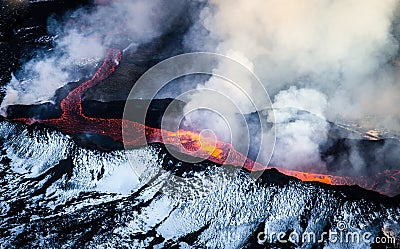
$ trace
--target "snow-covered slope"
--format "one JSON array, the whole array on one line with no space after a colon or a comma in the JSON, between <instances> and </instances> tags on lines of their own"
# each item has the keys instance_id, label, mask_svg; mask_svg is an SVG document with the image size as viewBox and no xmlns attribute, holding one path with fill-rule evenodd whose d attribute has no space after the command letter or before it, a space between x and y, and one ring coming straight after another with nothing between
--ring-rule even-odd
<instances>
[{"instance_id":1,"label":"snow-covered slope","mask_svg":"<svg viewBox=\"0 0 400 249\"><path fill-rule=\"evenodd\" d=\"M284 176L274 170L267 171L261 178L254 180L243 170L227 167L222 167L206 162L196 165L189 165L172 158L159 144L126 152L135 160L130 162L125 151L101 152L78 147L71 137L45 127L29 127L19 124L2 121L0 125L0 137L2 144L0 189L1 195L0 243L2 247L49 248L193 248L256 248L264 243L257 238L263 238L261 232L267 235L264 246L277 248L370 248L370 244L361 239L359 244L333 242L326 238L317 245L311 241L296 241L292 243L279 243L277 236L270 234L314 232L318 241L323 232L355 232L360 235L370 233L369 241L382 236L381 229L389 227L397 234L400 220L400 209L399 198L389 198L353 187L341 188L312 183L303 183L295 179Z\"/></svg>"}]
</instances>

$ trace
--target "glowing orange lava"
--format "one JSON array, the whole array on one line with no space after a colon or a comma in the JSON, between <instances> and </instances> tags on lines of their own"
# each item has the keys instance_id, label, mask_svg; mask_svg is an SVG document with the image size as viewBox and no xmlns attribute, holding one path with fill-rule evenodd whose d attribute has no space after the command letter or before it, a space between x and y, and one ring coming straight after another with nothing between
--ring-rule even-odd
<instances>
[{"instance_id":1,"label":"glowing orange lava","mask_svg":"<svg viewBox=\"0 0 400 249\"><path fill-rule=\"evenodd\" d=\"M167 145L171 145L179 152L195 157L207 159L218 164L240 166L250 171L260 171L268 169L275 168L284 174L295 177L303 181L314 181L334 185L358 185L366 189L375 190L381 193L389 195L399 194L400 171L385 171L380 173L373 177L358 177L340 176L310 173L295 171L277 167L265 166L253 161L241 153L235 150L231 144L218 140L215 138L203 137L199 134L191 131L181 130L175 132L149 127L133 121L116 119L93 118L84 115L82 111L82 95L88 89L94 86L109 76L117 67L122 57L122 53L118 50L114 49L109 49L108 53L103 63L91 79L83 83L68 94L61 102L62 115L58 118L41 120L30 118L19 118L15 119L23 122L29 125L35 123L42 123L56 128L64 132L73 134L85 132L87 133L105 135L128 146L137 147L152 143L162 143ZM122 128L128 134L123 141Z\"/></svg>"}]
</instances>

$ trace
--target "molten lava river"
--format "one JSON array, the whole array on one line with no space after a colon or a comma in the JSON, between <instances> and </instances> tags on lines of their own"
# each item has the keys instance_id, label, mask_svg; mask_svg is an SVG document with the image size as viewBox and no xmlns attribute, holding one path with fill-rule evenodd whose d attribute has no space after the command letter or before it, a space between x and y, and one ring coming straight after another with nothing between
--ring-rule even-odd
<instances>
[{"instance_id":1,"label":"molten lava river","mask_svg":"<svg viewBox=\"0 0 400 249\"><path fill-rule=\"evenodd\" d=\"M82 109L82 96L85 91L105 79L114 72L122 57L121 51L114 49L109 49L107 55L102 64L95 74L88 80L70 92L61 102L62 115L58 118L48 119L20 118L15 119L29 125L35 123L40 123L54 127L64 132L72 134L84 132L103 135L110 137L116 141L123 142L126 146L137 147L152 143L161 143L172 146L179 152L187 154L196 157L207 159L217 164L226 165L242 166L249 171L259 171L274 168L286 175L295 177L303 181L310 181L319 182L332 185L357 185L366 189L377 191L383 194L390 195L389 191L391 187L396 188L399 186L400 176L400 171L393 171L387 170L370 177L364 176L359 177L341 176L295 171L277 167L265 166L255 162L233 148L231 144L221 141L209 141L205 138L202 138L199 133L183 130L175 132L149 127L137 122L127 120L117 119L94 118L84 115ZM124 142L122 132L123 128L129 136L124 136ZM383 189L379 186L383 184L387 187Z\"/></svg>"}]
</instances>

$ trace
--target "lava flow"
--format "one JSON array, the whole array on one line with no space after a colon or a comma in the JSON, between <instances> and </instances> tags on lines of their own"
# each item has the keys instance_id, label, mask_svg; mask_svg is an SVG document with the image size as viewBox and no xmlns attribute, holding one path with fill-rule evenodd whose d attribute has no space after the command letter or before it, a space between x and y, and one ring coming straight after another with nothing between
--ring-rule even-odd
<instances>
[{"instance_id":1,"label":"lava flow","mask_svg":"<svg viewBox=\"0 0 400 249\"><path fill-rule=\"evenodd\" d=\"M82 108L82 96L85 91L108 77L116 69L122 57L122 53L118 50L114 49L109 49L108 53L103 63L94 75L88 80L70 92L61 102L62 115L58 118L49 119L19 118L14 119L24 122L29 125L35 123L40 123L54 127L64 132L72 134L83 133L104 135L109 137L118 142L123 142L125 146L132 147L138 147L153 143L161 143L172 146L176 151L197 158L207 159L215 163L229 165L240 166L250 171L258 171L275 168L284 174L295 177L303 181L314 181L334 185L358 185L363 188L377 191L390 196L400 193L399 185L400 179L400 171L385 171L372 177L354 177L309 173L262 165L248 158L244 155L233 148L231 144L215 139L210 139L203 137L199 133L183 130L175 132L149 127L143 124L129 120L115 119L95 118L84 115Z\"/></svg>"}]
</instances>

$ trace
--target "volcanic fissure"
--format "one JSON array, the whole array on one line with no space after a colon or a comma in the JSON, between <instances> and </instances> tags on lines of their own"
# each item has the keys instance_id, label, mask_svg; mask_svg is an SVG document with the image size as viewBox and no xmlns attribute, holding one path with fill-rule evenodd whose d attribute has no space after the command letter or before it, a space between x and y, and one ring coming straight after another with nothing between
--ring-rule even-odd
<instances>
[{"instance_id":1,"label":"volcanic fissure","mask_svg":"<svg viewBox=\"0 0 400 249\"><path fill-rule=\"evenodd\" d=\"M160 143L172 146L178 152L192 156L208 160L221 165L226 165L241 166L249 171L262 171L268 169L274 168L284 174L295 177L303 181L313 181L333 185L357 185L363 188L376 191L388 195L393 195L393 189L399 188L400 176L400 171L396 170L385 170L373 176L363 176L359 177L345 176L296 171L283 168L263 165L248 158L244 155L233 148L231 144L219 140L213 141L209 141L205 138L201 137L199 133L185 130L180 130L176 132L150 127L134 121L111 118L95 118L87 116L83 113L82 102L82 96L86 91L111 75L117 68L122 58L122 52L116 49L109 49L104 61L92 78L84 82L70 92L61 102L62 115L57 118L44 119L28 118L13 118L13 120L21 121L28 125L39 123L53 127L69 134L86 133L101 135L109 137L118 142L123 142L126 146L133 147L138 147L153 143ZM122 130L126 131L127 136L123 137Z\"/></svg>"}]
</instances>

